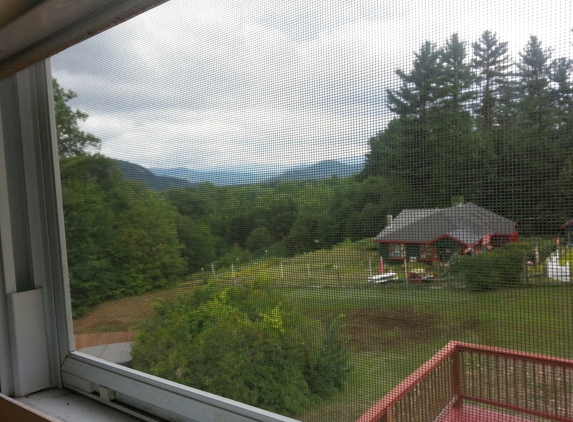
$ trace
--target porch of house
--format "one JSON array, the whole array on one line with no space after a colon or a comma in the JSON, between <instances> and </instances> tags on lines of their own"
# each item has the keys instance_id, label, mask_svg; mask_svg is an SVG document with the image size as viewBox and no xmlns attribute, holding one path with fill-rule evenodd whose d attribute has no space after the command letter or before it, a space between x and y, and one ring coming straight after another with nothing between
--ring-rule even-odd
<instances>
[{"instance_id":1,"label":"porch of house","mask_svg":"<svg viewBox=\"0 0 573 422\"><path fill-rule=\"evenodd\" d=\"M573 360L557 358L453 341L445 347L366 412L357 422L519 422L544 421L573 422Z\"/></svg>"},{"instance_id":2,"label":"porch of house","mask_svg":"<svg viewBox=\"0 0 573 422\"><path fill-rule=\"evenodd\" d=\"M527 419L518 416L506 414L498 411L494 411L470 405L465 405L460 408L452 409L447 412L444 416L439 419L439 422L532 422L531 419Z\"/></svg>"}]
</instances>

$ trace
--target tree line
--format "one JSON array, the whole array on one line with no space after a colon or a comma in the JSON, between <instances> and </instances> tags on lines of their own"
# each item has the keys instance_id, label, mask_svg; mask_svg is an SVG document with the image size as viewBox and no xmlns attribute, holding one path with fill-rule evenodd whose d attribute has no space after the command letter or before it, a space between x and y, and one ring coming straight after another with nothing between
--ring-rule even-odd
<instances>
[{"instance_id":1,"label":"tree line","mask_svg":"<svg viewBox=\"0 0 573 422\"><path fill-rule=\"evenodd\" d=\"M369 140L370 148L361 180L374 175L405 184L411 190L406 207L443 207L449 205L451 198L462 197L519 222L522 232L529 234L550 234L570 216L573 190L573 66L570 58L563 57L553 58L553 50L544 47L538 37L532 35L516 61L512 60L507 43L498 39L495 33L486 30L477 41L471 44L471 56L467 44L454 33L441 47L427 40L415 54L411 69L395 71L401 82L399 88L387 90L387 104L394 117L385 128Z\"/></svg>"}]
</instances>

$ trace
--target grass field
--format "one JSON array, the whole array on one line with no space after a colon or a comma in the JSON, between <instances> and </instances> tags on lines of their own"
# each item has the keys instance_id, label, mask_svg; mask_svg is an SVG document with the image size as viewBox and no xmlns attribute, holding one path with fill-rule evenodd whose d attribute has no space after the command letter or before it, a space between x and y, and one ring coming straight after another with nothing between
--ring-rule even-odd
<instances>
[{"instance_id":1,"label":"grass field","mask_svg":"<svg viewBox=\"0 0 573 422\"><path fill-rule=\"evenodd\" d=\"M352 421L449 341L457 340L564 357L573 358L573 288L568 285L522 288L483 293L470 292L447 283L429 283L419 286L403 282L373 287L367 285L366 280L378 260L377 252L347 245L327 251L318 251L288 259L274 259L251 263L234 269L218 272L212 280L224 284L243 283L262 273L273 280L278 289L290 297L302 313L320 319L341 314L345 316L345 332L352 355L353 372L347 389L326 401L317 404L299 418L304 421ZM206 278L205 274L199 274L193 279L174 288L103 304L75 323L75 332L95 332L137 330L152 313L155 301L184 294Z\"/></svg>"}]
</instances>

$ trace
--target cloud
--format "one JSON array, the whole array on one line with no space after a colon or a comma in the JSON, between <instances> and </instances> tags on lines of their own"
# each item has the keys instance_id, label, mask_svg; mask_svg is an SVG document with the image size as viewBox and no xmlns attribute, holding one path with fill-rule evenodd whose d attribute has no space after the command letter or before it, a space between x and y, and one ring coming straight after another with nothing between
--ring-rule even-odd
<instances>
[{"instance_id":1,"label":"cloud","mask_svg":"<svg viewBox=\"0 0 573 422\"><path fill-rule=\"evenodd\" d=\"M391 117L385 105L385 91L399 83L394 70L409 68L413 54L426 39L441 44L455 31L471 44L486 29L496 31L500 39L509 41L514 55L524 47L530 34L537 34L546 46L557 46L556 54L571 56L571 40L567 17L571 15L571 4L564 2L516 1L476 0L472 2L407 0L394 2L370 0L351 1L341 0L309 2L305 0L281 1L221 0L217 1L174 0L63 52L53 58L53 72L63 86L79 93L73 104L90 115L83 127L103 139L102 152L112 157L128 160L147 166L217 166L240 162L285 164L364 154L367 150L368 138L384 127Z\"/></svg>"}]
</instances>

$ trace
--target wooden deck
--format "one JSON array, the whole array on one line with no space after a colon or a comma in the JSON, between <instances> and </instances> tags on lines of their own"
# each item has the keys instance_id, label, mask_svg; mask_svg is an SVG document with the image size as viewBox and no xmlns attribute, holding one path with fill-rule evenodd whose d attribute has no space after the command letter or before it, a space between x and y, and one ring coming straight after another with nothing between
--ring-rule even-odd
<instances>
[{"instance_id":1,"label":"wooden deck","mask_svg":"<svg viewBox=\"0 0 573 422\"><path fill-rule=\"evenodd\" d=\"M573 360L452 341L375 404L359 418L357 422L510 422L531 422L537 420L561 422L573 422Z\"/></svg>"},{"instance_id":2,"label":"wooden deck","mask_svg":"<svg viewBox=\"0 0 573 422\"><path fill-rule=\"evenodd\" d=\"M460 408L451 409L439 422L531 422L531 419L526 419L515 416L470 405L464 405Z\"/></svg>"}]
</instances>

